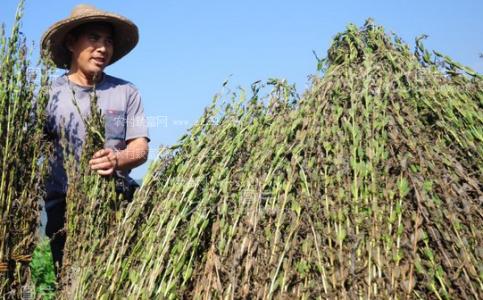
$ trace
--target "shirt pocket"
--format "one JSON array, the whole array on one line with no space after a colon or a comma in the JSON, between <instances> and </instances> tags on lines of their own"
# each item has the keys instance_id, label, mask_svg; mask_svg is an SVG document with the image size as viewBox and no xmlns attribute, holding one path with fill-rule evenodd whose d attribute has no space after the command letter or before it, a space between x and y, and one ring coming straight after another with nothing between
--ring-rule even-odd
<instances>
[{"instance_id":1,"label":"shirt pocket","mask_svg":"<svg viewBox=\"0 0 483 300\"><path fill-rule=\"evenodd\" d=\"M105 115L105 130L106 140L124 140L126 132L126 117L124 111L114 110L106 110Z\"/></svg>"}]
</instances>

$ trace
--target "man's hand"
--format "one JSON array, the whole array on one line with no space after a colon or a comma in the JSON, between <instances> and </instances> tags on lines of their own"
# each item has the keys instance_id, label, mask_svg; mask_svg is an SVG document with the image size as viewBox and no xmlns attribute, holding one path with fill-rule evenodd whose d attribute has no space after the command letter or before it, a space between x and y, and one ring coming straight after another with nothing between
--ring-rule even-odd
<instances>
[{"instance_id":1,"label":"man's hand","mask_svg":"<svg viewBox=\"0 0 483 300\"><path fill-rule=\"evenodd\" d=\"M108 148L97 151L89 162L91 170L97 170L97 173L101 175L109 175L113 174L116 169L118 165L118 160L117 153L113 149Z\"/></svg>"},{"instance_id":2,"label":"man's hand","mask_svg":"<svg viewBox=\"0 0 483 300\"><path fill-rule=\"evenodd\" d=\"M115 151L109 148L104 149L97 151L89 162L90 168L93 170L97 170L98 174L103 175L111 175L116 170L130 170L146 162L148 155L148 140L143 137L130 140L128 140L126 149L118 151Z\"/></svg>"}]
</instances>

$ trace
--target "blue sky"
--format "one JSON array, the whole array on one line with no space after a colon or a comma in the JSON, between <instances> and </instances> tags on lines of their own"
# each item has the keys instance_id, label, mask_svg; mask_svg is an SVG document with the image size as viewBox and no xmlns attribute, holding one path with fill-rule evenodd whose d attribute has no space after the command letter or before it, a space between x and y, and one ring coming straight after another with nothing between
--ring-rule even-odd
<instances>
[{"instance_id":1,"label":"blue sky","mask_svg":"<svg viewBox=\"0 0 483 300\"><path fill-rule=\"evenodd\" d=\"M415 37L421 34L430 35L425 44L428 48L437 50L482 73L483 69L483 59L479 57L483 50L483 1L421 1L311 1L307 0L289 1L262 0L228 1L176 1L172 0L156 1L119 1L109 0L86 2L102 9L122 14L136 23L140 30L140 43L129 55L106 69L107 73L133 82L140 89L147 117L160 120L159 125L150 128L152 159L161 144L168 145L173 144L203 112L204 107L210 103L214 94L220 91L222 83L228 78L231 87L249 87L252 82L273 77L283 78L296 85L299 92L303 91L308 83L307 76L316 72L316 63L312 50L324 57L333 36L351 22L361 26L369 16L388 31L396 33L413 47ZM38 42L43 32L53 23L67 16L78 1L41 1L27 0L22 30L30 41L36 43L34 53L38 53ZM0 10L0 22L5 23L9 29L13 19L17 2L12 0L3 0ZM146 165L133 170L133 178L141 178L146 171Z\"/></svg>"}]
</instances>

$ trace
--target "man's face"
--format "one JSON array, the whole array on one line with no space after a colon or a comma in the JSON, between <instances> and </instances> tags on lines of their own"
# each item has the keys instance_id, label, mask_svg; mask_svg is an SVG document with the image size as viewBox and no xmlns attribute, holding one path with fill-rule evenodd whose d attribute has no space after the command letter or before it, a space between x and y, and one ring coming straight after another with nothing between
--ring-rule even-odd
<instances>
[{"instance_id":1,"label":"man's face","mask_svg":"<svg viewBox=\"0 0 483 300\"><path fill-rule=\"evenodd\" d=\"M109 26L100 24L89 24L83 27L77 38L69 37L67 41L67 47L72 52L71 61L71 71L80 71L88 76L92 76L103 71L112 58L113 50L113 45L112 30Z\"/></svg>"}]
</instances>

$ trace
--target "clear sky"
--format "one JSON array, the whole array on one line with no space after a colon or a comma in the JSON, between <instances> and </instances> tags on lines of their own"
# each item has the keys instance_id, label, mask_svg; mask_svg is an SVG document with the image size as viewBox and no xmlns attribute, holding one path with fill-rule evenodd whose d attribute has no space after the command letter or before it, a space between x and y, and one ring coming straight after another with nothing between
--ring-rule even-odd
<instances>
[{"instance_id":1,"label":"clear sky","mask_svg":"<svg viewBox=\"0 0 483 300\"><path fill-rule=\"evenodd\" d=\"M210 103L214 94L220 91L223 82L228 79L232 87L249 87L252 82L273 77L283 78L296 85L299 92L303 91L308 84L307 76L316 72L316 63L312 50L324 57L333 36L351 22L361 26L367 18L371 17L388 31L396 33L413 47L415 37L421 34L430 35L425 44L427 48L437 50L482 73L483 69L483 60L480 56L483 51L483 0L379 1L321 1L309 0L287 1L264 0L224 1L176 1L172 0L150 1L95 1L85 2L125 16L136 23L140 30L140 43L129 55L106 69L107 73L133 82L140 90L148 118L161 120L158 126L150 127L152 158L160 144L171 145L201 116L204 107ZM67 16L78 1L27 0L22 30L30 41L35 42L36 54L41 35L53 23ZM10 29L17 4L16 0L2 0L0 11L0 21ZM146 165L133 171L133 178L141 178L146 171Z\"/></svg>"}]
</instances>

